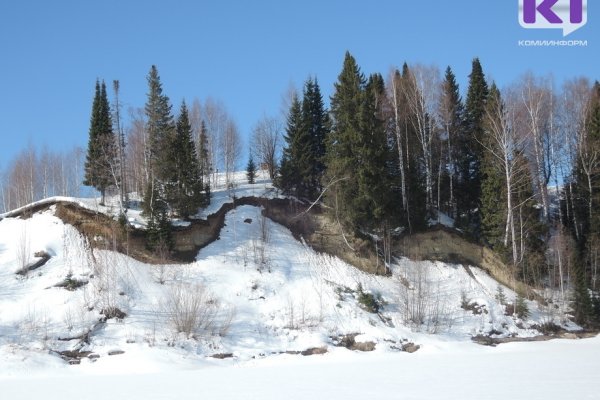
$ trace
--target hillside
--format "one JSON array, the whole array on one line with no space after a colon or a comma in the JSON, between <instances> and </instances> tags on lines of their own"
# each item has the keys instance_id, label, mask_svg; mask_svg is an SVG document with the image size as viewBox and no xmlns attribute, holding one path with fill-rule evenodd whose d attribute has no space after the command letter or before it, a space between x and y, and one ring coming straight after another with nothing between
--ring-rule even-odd
<instances>
[{"instance_id":1,"label":"hillside","mask_svg":"<svg viewBox=\"0 0 600 400\"><path fill-rule=\"evenodd\" d=\"M223 214L215 240L204 242L193 263L148 264L117 252L91 248L81 231L92 237L80 222L77 229L58 218L66 213L64 203L50 201L29 209L30 218L7 216L0 222L0 352L7 371L28 371L48 363L106 364L113 354L132 361L144 352L170 360L181 357L200 364L211 357L236 359L241 362L282 354L306 354L330 352L337 347L386 353L412 351L439 341L466 342L477 336L528 338L541 334L539 326L551 322L561 325L566 322L555 310L532 301L526 301L530 316L506 316L507 304L515 300L516 294L479 268L436 261L414 261L401 257L394 258L387 275L375 275L361 271L337 257L318 252L295 238L290 230L266 217L258 205L227 206L227 192L216 192L209 220ZM35 265L44 253L48 261L34 270L23 271L19 264ZM240 198L249 191L257 192L258 188L239 185ZM141 225L144 221L133 211L131 221ZM72 204L89 205L87 200L72 200ZM268 183L259 191L271 194ZM98 235L91 240L105 242ZM212 224L195 220L192 224ZM498 300L500 290L504 299Z\"/></svg>"}]
</instances>

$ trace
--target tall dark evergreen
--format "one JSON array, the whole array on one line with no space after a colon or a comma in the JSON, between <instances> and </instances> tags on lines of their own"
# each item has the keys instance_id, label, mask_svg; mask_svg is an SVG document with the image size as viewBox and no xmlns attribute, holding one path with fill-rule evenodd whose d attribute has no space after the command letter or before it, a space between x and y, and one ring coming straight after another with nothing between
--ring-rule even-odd
<instances>
[{"instance_id":1,"label":"tall dark evergreen","mask_svg":"<svg viewBox=\"0 0 600 400\"><path fill-rule=\"evenodd\" d=\"M199 207L203 206L205 195L203 192L204 187L198 162L198 158L195 147L192 135L192 129L186 104L183 101L176 125L176 135L171 145L172 165L172 175L169 179L166 186L169 202L174 211L181 216L185 218L197 212Z\"/></svg>"},{"instance_id":2,"label":"tall dark evergreen","mask_svg":"<svg viewBox=\"0 0 600 400\"><path fill-rule=\"evenodd\" d=\"M168 97L163 94L162 84L160 80L156 66L153 65L147 78L149 91L147 95L147 101L145 105L145 111L147 119L146 124L146 129L150 142L150 149L151 171L152 178L160 184L168 182L172 175L172 154L165 149L171 149L175 134L175 127L171 110L171 105Z\"/></svg>"},{"instance_id":3,"label":"tall dark evergreen","mask_svg":"<svg viewBox=\"0 0 600 400\"><path fill-rule=\"evenodd\" d=\"M326 160L327 171L325 175L324 184L332 186L326 194L326 202L335 212L335 216L343 225L356 231L367 229L379 228L386 217L386 203L390 197L388 193L387 165L389 158L385 125L378 111L377 98L383 94L383 80L377 75L372 76L366 81L351 53L346 53L343 69L335 86L335 92L331 100L332 129L329 136Z\"/></svg>"},{"instance_id":4,"label":"tall dark evergreen","mask_svg":"<svg viewBox=\"0 0 600 400\"><path fill-rule=\"evenodd\" d=\"M456 218L457 212L457 201L456 190L458 178L458 168L457 161L461 154L462 149L460 148L458 139L464 127L464 109L455 75L450 67L447 67L444 80L442 86L442 91L440 105L441 123L447 147L447 171L448 175L446 211L452 218Z\"/></svg>"},{"instance_id":5,"label":"tall dark evergreen","mask_svg":"<svg viewBox=\"0 0 600 400\"><path fill-rule=\"evenodd\" d=\"M147 100L145 105L146 123L145 127L149 140L149 150L147 156L150 161L149 182L144 194L143 211L148 220L147 233L147 244L150 249L163 253L172 247L171 225L168 217L170 208L168 202L176 183L173 163L175 159L174 152L174 145L176 134L176 129L171 112L171 106L168 97L163 94L161 81L156 68L153 64L147 78L148 86Z\"/></svg>"},{"instance_id":6,"label":"tall dark evergreen","mask_svg":"<svg viewBox=\"0 0 600 400\"><path fill-rule=\"evenodd\" d=\"M502 251L506 250L503 246L503 241L505 234L506 220L507 210L505 206L507 203L506 179L502 169L499 165L497 158L489 151L483 151L480 163L481 173L481 219L483 239L489 245L498 251ZM487 131L494 126L501 126L503 122L498 120L504 113L504 107L500 92L494 84L492 84L486 106L487 110L484 125L484 132L489 132L482 136L484 148L493 148L494 143L491 143L493 133Z\"/></svg>"},{"instance_id":7,"label":"tall dark evergreen","mask_svg":"<svg viewBox=\"0 0 600 400\"><path fill-rule=\"evenodd\" d=\"M301 175L298 164L301 157L304 146L300 142L302 134L302 103L295 94L292 101L288 114L284 137L285 143L281 160L278 181L278 187L284 191L284 193L298 196L301 182Z\"/></svg>"},{"instance_id":8,"label":"tall dark evergreen","mask_svg":"<svg viewBox=\"0 0 600 400\"><path fill-rule=\"evenodd\" d=\"M117 145L115 136L113 132L110 108L106 91L106 87L104 82L96 81L95 93L92 108L89 136L88 148L85 165L85 170L84 185L93 187L101 193L103 204L105 197L106 189L118 182L117 159Z\"/></svg>"},{"instance_id":9,"label":"tall dark evergreen","mask_svg":"<svg viewBox=\"0 0 600 400\"><path fill-rule=\"evenodd\" d=\"M361 227L375 227L389 217L391 195L388 163L390 151L388 145L385 123L380 107L385 95L385 88L382 76L378 74L370 75L364 91L360 114L360 133L359 140L355 153L360 161L357 169L358 197L355 201Z\"/></svg>"},{"instance_id":10,"label":"tall dark evergreen","mask_svg":"<svg viewBox=\"0 0 600 400\"><path fill-rule=\"evenodd\" d=\"M332 128L329 136L326 159L327 170L324 181L324 185L331 185L325 197L326 202L335 213L335 217L345 226L354 229L358 228L359 222L355 202L358 197L358 189L357 174L361 161L355 153L360 143L361 129L361 108L364 97L363 93L366 81L353 56L348 51L345 56L342 72L338 75L338 80L334 85L335 91L331 99Z\"/></svg>"},{"instance_id":11,"label":"tall dark evergreen","mask_svg":"<svg viewBox=\"0 0 600 400\"><path fill-rule=\"evenodd\" d=\"M175 134L175 126L171 112L171 106L168 97L163 94L162 85L157 69L153 64L147 78L148 88L147 100L145 105L146 123L146 131L150 141L148 157L150 161L150 182L151 190L157 195L148 197L152 202L144 202L144 212L152 219L154 215L155 202L159 200L166 201L167 192L167 186L173 185L173 145Z\"/></svg>"},{"instance_id":12,"label":"tall dark evergreen","mask_svg":"<svg viewBox=\"0 0 600 400\"><path fill-rule=\"evenodd\" d=\"M479 59L475 58L472 64L472 71L469 77L469 84L465 107L465 127L458 139L458 145L461 151L457 157L458 173L457 192L459 225L475 235L479 232L479 228L481 217L479 212L481 205L481 163L483 156L483 149L481 145L484 134L483 120L485 113L486 100L488 95L488 88Z\"/></svg>"},{"instance_id":13,"label":"tall dark evergreen","mask_svg":"<svg viewBox=\"0 0 600 400\"><path fill-rule=\"evenodd\" d=\"M305 85L302 104L302 113L301 136L298 141L298 145L302 147L300 151L299 163L298 167L301 174L301 189L298 197L304 197L313 200L317 197L322 189L321 185L322 179L325 169L325 164L326 140L329 130L330 121L324 105L323 100L318 83L316 79L308 79Z\"/></svg>"}]
</instances>

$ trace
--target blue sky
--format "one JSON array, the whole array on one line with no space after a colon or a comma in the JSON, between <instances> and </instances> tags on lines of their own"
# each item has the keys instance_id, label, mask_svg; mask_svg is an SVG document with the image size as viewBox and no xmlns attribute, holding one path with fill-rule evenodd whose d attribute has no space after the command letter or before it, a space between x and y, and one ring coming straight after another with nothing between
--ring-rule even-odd
<instances>
[{"instance_id":1,"label":"blue sky","mask_svg":"<svg viewBox=\"0 0 600 400\"><path fill-rule=\"evenodd\" d=\"M353 54L365 73L378 72L387 74L391 67L409 63L438 64L442 70L448 65L453 68L464 91L473 56L481 59L485 73L501 86L509 84L528 70L540 75L552 73L559 84L564 79L582 75L600 80L598 41L600 37L600 10L589 4L587 25L567 38L588 41L587 48L524 48L517 45L519 39L562 39L562 33L557 30L525 30L518 25L518 0L435 0L425 1L379 0L360 1L348 0L221 0L209 1L105 0L101 1L73 0L2 0L0 9L0 168L4 168L14 155L30 141L56 149L86 146L91 104L96 78L121 81L121 98L125 106L143 107L146 91L146 76L152 63L158 66L165 92L177 109L182 99L214 97L222 100L237 122L243 135L247 136L255 122L264 114L278 115L283 94L292 83L299 87L309 75L316 75L326 96L330 95L347 49Z\"/></svg>"}]
</instances>

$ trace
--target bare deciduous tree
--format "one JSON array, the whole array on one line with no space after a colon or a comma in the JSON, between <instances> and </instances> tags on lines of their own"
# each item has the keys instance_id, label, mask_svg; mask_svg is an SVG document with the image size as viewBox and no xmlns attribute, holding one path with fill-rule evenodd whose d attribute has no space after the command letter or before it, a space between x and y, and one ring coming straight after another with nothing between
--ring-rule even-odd
<instances>
[{"instance_id":1,"label":"bare deciduous tree","mask_svg":"<svg viewBox=\"0 0 600 400\"><path fill-rule=\"evenodd\" d=\"M423 166L425 174L425 181L427 209L432 211L434 203L434 146L437 139L439 139L438 132L434 117L438 102L437 98L439 93L440 83L440 73L438 68L433 66L416 65L410 68L408 80L403 87L404 93L406 97L408 107L412 116L411 121L422 151Z\"/></svg>"},{"instance_id":2,"label":"bare deciduous tree","mask_svg":"<svg viewBox=\"0 0 600 400\"><path fill-rule=\"evenodd\" d=\"M255 158L259 163L260 167L265 167L269 174L270 179L275 179L277 160L281 144L281 136L282 126L280 121L273 117L264 116L255 125L252 132L252 147Z\"/></svg>"},{"instance_id":3,"label":"bare deciduous tree","mask_svg":"<svg viewBox=\"0 0 600 400\"><path fill-rule=\"evenodd\" d=\"M548 193L548 184L551 178L550 149L551 145L550 134L550 122L552 101L551 82L549 78L537 78L532 74L526 74L519 84L521 101L521 110L524 114L522 126L525 130L524 134L528 136L529 158L532 165L534 183L542 208L544 220L550 218L550 203Z\"/></svg>"},{"instance_id":4,"label":"bare deciduous tree","mask_svg":"<svg viewBox=\"0 0 600 400\"><path fill-rule=\"evenodd\" d=\"M514 100L514 96L504 101L501 97L494 102L495 106L486 108L485 120L487 128L487 139L481 144L484 148L493 158L499 173L503 175L505 180L507 201L506 208L506 220L504 240L504 246L508 248L509 238L512 246L513 265L517 265L519 258L515 228L515 220L514 211L516 207L514 196L515 189L524 173L524 165L518 162L517 156L523 153L523 148L527 136L521 135L516 131L516 115L518 106Z\"/></svg>"},{"instance_id":5,"label":"bare deciduous tree","mask_svg":"<svg viewBox=\"0 0 600 400\"><path fill-rule=\"evenodd\" d=\"M222 164L224 167L227 186L231 185L234 181L233 173L235 172L237 166L242 152L241 143L241 138L239 134L237 126L234 121L228 120L220 138L219 139L219 148L221 155Z\"/></svg>"}]
</instances>

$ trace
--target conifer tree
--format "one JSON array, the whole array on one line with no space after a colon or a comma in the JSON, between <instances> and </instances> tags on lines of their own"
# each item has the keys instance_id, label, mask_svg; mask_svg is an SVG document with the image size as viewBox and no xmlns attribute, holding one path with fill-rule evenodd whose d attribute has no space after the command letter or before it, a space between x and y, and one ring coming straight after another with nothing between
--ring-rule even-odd
<instances>
[{"instance_id":1,"label":"conifer tree","mask_svg":"<svg viewBox=\"0 0 600 400\"><path fill-rule=\"evenodd\" d=\"M148 86L147 100L145 105L146 123L145 129L149 138L149 152L147 156L150 161L149 182L144 195L143 212L148 219L147 242L148 247L154 250L159 249L165 249L169 250L172 245L171 234L171 225L168 217L169 211L168 196L175 184L174 178L176 174L173 167L174 155L174 144L176 133L175 125L173 121L169 99L162 91L162 86L157 69L153 64L147 78Z\"/></svg>"},{"instance_id":2,"label":"conifer tree","mask_svg":"<svg viewBox=\"0 0 600 400\"><path fill-rule=\"evenodd\" d=\"M325 146L330 124L328 115L324 105L322 97L318 83L316 79L309 78L306 82L303 95L302 108L302 122L300 130L301 134L297 139L297 145L301 147L297 158L299 171L301 175L301 186L302 190L298 193L299 197L305 197L312 200L317 197L322 188L321 183L325 167L324 161L326 149Z\"/></svg>"},{"instance_id":3,"label":"conifer tree","mask_svg":"<svg viewBox=\"0 0 600 400\"><path fill-rule=\"evenodd\" d=\"M106 91L106 87L104 82L96 81L95 95L93 100L91 120L90 124L88 148L85 165L85 172L84 185L88 186L92 186L101 193L101 203L104 204L106 189L116 183L115 179L118 179L117 166L117 152L115 136L113 132L110 108Z\"/></svg>"},{"instance_id":4,"label":"conifer tree","mask_svg":"<svg viewBox=\"0 0 600 400\"><path fill-rule=\"evenodd\" d=\"M495 147L493 128L504 125L504 107L500 93L494 83L490 89L487 105L486 120L484 124L484 129L489 130L486 134L482 136L484 150L482 154L481 164L481 215L482 231L485 242L496 250L502 252L506 249L503 246L505 233L507 213L506 207L507 203L506 183L503 168L494 153Z\"/></svg>"},{"instance_id":5,"label":"conifer tree","mask_svg":"<svg viewBox=\"0 0 600 400\"><path fill-rule=\"evenodd\" d=\"M459 146L458 138L464 128L464 109L459 92L459 87L456 81L456 78L451 68L447 67L445 74L445 78L442 85L442 92L440 104L440 108L441 124L446 137L448 172L448 207L447 212L452 218L456 218L457 208L456 188L458 176L457 159L460 155L461 150Z\"/></svg>"},{"instance_id":6,"label":"conifer tree","mask_svg":"<svg viewBox=\"0 0 600 400\"><path fill-rule=\"evenodd\" d=\"M253 159L252 155L250 155L246 169L246 174L247 180L249 184L253 184L255 183L256 173L256 166Z\"/></svg>"},{"instance_id":7,"label":"conifer tree","mask_svg":"<svg viewBox=\"0 0 600 400\"><path fill-rule=\"evenodd\" d=\"M299 171L298 163L302 155L303 147L300 142L302 132L302 104L296 95L294 94L287 118L287 122L284 137L285 142L280 167L280 173L277 184L284 193L298 196L298 192L301 181L301 175Z\"/></svg>"},{"instance_id":8,"label":"conifer tree","mask_svg":"<svg viewBox=\"0 0 600 400\"><path fill-rule=\"evenodd\" d=\"M181 216L185 218L192 214L196 213L199 207L204 204L203 197L203 184L192 134L192 129L188 113L187 107L184 100L181 106L180 114L176 124L176 135L172 144L172 148L170 152L173 156L172 164L173 168L173 176L170 177L167 186L167 190L169 202L174 210Z\"/></svg>"},{"instance_id":9,"label":"conifer tree","mask_svg":"<svg viewBox=\"0 0 600 400\"><path fill-rule=\"evenodd\" d=\"M331 111L333 119L326 157L327 163L327 170L324 183L331 185L331 190L326 195L326 201L335 212L337 217L343 225L357 231L376 228L385 220L388 202L390 198L388 172L389 149L385 127L377 102L384 96L383 78L379 75L372 75L367 83L352 55L346 53L343 70L339 76L331 102Z\"/></svg>"},{"instance_id":10,"label":"conifer tree","mask_svg":"<svg viewBox=\"0 0 600 400\"><path fill-rule=\"evenodd\" d=\"M175 131L169 98L163 94L162 85L156 66L153 65L147 78L149 90L147 96L147 100L145 106L146 120L146 129L150 143L148 156L150 160L150 183L151 189L157 196L150 196L153 202L151 203L144 202L144 211L150 218L154 218L153 210L155 206L155 202L159 200L166 201L166 191L168 186L173 184L173 163L174 155L172 154Z\"/></svg>"},{"instance_id":11,"label":"conifer tree","mask_svg":"<svg viewBox=\"0 0 600 400\"><path fill-rule=\"evenodd\" d=\"M166 182L171 175L172 163L172 154L165 150L171 148L175 131L169 98L163 94L162 84L160 80L156 66L153 65L147 78L149 89L145 110L147 119L146 128L150 141L150 155L153 178L161 182Z\"/></svg>"},{"instance_id":12,"label":"conifer tree","mask_svg":"<svg viewBox=\"0 0 600 400\"><path fill-rule=\"evenodd\" d=\"M480 210L481 186L481 163L483 150L481 144L483 137L483 120L485 113L485 106L488 93L488 88L479 59L475 58L472 64L472 71L469 77L469 84L465 107L465 128L457 140L461 150L457 158L458 164L458 183L457 192L459 219L459 224L475 235L479 231L480 213L476 210Z\"/></svg>"},{"instance_id":13,"label":"conifer tree","mask_svg":"<svg viewBox=\"0 0 600 400\"><path fill-rule=\"evenodd\" d=\"M345 226L357 230L357 210L355 206L355 201L358 197L358 191L357 172L363 160L357 159L355 152L360 144L361 130L361 108L364 97L363 93L366 82L353 56L347 51L344 61L343 68L334 86L335 92L331 99L332 130L327 145L326 163L327 167L324 184L331 186L325 197L326 202L335 213L337 219Z\"/></svg>"},{"instance_id":14,"label":"conifer tree","mask_svg":"<svg viewBox=\"0 0 600 400\"><path fill-rule=\"evenodd\" d=\"M359 161L357 170L358 196L355 200L360 226L372 228L387 218L389 213L390 185L388 170L389 151L384 122L377 104L385 95L384 83L381 75L375 74L370 76L364 91L360 112L360 134L355 153Z\"/></svg>"}]
</instances>

